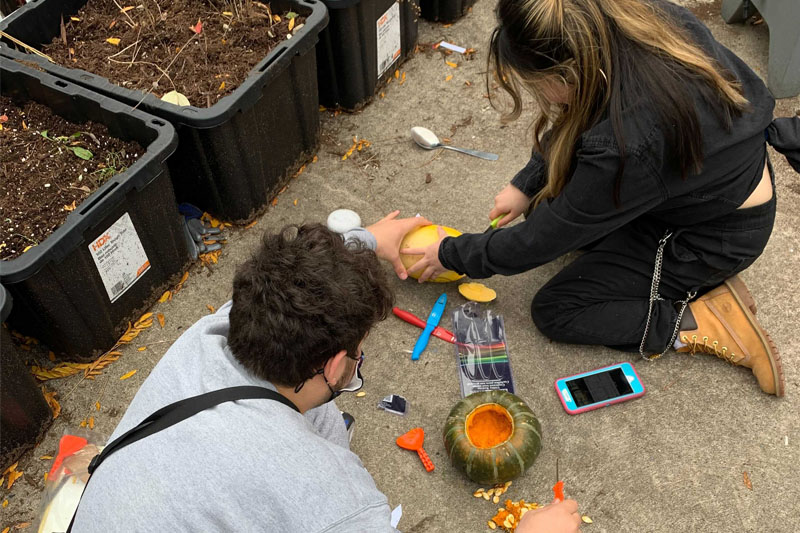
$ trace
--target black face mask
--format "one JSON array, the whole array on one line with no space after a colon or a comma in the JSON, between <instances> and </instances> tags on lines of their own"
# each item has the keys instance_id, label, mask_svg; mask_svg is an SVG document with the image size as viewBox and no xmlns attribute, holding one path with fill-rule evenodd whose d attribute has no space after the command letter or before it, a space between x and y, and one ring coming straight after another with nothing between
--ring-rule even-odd
<instances>
[{"instance_id":1,"label":"black face mask","mask_svg":"<svg viewBox=\"0 0 800 533\"><path fill-rule=\"evenodd\" d=\"M364 354L362 350L357 366L356 371L350 382L338 390L334 390L331 386L329 382L325 379L326 384L331 392L331 396L325 403L332 401L344 392L355 392L359 390L363 387L364 380L360 370L364 360ZM315 372L314 376L322 374L324 379L324 366ZM295 387L295 393L299 392L302 388L305 382L304 382Z\"/></svg>"}]
</instances>

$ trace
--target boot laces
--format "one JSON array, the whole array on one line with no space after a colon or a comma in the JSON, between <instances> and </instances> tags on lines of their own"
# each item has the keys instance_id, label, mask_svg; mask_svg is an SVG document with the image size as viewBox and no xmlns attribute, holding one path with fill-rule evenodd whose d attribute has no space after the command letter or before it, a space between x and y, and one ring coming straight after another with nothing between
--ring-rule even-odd
<instances>
[{"instance_id":1,"label":"boot laces","mask_svg":"<svg viewBox=\"0 0 800 533\"><path fill-rule=\"evenodd\" d=\"M689 337L683 334L681 341L689 347L691 355L699 352L716 355L718 357L734 365L738 363L744 356L732 352L725 346L720 347L719 342L715 340L709 344L709 336L702 336L702 345L696 334Z\"/></svg>"}]
</instances>

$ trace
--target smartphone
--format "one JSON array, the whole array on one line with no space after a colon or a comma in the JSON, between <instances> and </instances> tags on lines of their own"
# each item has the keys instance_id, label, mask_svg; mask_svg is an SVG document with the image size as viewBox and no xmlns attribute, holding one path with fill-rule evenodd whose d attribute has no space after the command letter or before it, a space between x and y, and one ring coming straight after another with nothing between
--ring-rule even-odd
<instances>
[{"instance_id":1,"label":"smartphone","mask_svg":"<svg viewBox=\"0 0 800 533\"><path fill-rule=\"evenodd\" d=\"M632 364L628 362L624 362L583 373L557 379L554 385L563 406L568 413L573 415L607 406L643 396L645 392L645 388Z\"/></svg>"}]
</instances>

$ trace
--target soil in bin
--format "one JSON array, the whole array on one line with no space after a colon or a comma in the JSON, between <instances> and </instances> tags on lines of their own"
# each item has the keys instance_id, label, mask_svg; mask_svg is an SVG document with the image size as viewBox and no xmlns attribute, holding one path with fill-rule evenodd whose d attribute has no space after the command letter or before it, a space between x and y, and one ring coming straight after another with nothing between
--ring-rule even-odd
<instances>
[{"instance_id":1,"label":"soil in bin","mask_svg":"<svg viewBox=\"0 0 800 533\"><path fill-rule=\"evenodd\" d=\"M90 122L74 124L55 114L47 107L32 101L19 102L0 95L0 219L0 260L9 260L20 256L30 247L40 243L64 223L71 211L79 207L81 202L112 176L133 164L145 152L137 142L127 142L110 136L105 125Z\"/></svg>"},{"instance_id":2,"label":"soil in bin","mask_svg":"<svg viewBox=\"0 0 800 533\"><path fill-rule=\"evenodd\" d=\"M224 96L232 92L247 78L249 71L280 43L293 35L304 24L305 18L291 12L273 13L267 4L251 0L138 0L132 3L125 0L90 0L76 15L65 19L62 34L42 49L57 62L71 68L79 68L104 77L123 87L152 93L159 97L174 90L186 96L190 104L197 107L210 107Z\"/></svg>"}]
</instances>

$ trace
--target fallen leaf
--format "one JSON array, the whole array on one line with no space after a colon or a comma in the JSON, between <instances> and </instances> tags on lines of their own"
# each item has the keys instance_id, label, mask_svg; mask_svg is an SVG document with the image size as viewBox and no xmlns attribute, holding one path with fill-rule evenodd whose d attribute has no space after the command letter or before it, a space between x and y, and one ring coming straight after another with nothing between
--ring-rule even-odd
<instances>
[{"instance_id":1,"label":"fallen leaf","mask_svg":"<svg viewBox=\"0 0 800 533\"><path fill-rule=\"evenodd\" d=\"M399 79L400 75L400 73L399 69L396 69L394 73L394 77L395 79Z\"/></svg>"},{"instance_id":2,"label":"fallen leaf","mask_svg":"<svg viewBox=\"0 0 800 533\"><path fill-rule=\"evenodd\" d=\"M121 13L125 13L135 8L133 7L135 6L125 6L127 7L123 7L120 11Z\"/></svg>"},{"instance_id":3,"label":"fallen leaf","mask_svg":"<svg viewBox=\"0 0 800 533\"><path fill-rule=\"evenodd\" d=\"M2 114L1 116L0 114L0 123L4 123L8 121L8 118L6 114Z\"/></svg>"},{"instance_id":4,"label":"fallen leaf","mask_svg":"<svg viewBox=\"0 0 800 533\"><path fill-rule=\"evenodd\" d=\"M294 28L295 23L295 19L293 16L289 21L288 27L288 31L292 31L293 27Z\"/></svg>"},{"instance_id":5,"label":"fallen leaf","mask_svg":"<svg viewBox=\"0 0 800 533\"><path fill-rule=\"evenodd\" d=\"M28 127L24 120L22 120L22 126L23 130L27 130L28 128Z\"/></svg>"},{"instance_id":6,"label":"fallen leaf","mask_svg":"<svg viewBox=\"0 0 800 533\"><path fill-rule=\"evenodd\" d=\"M2 531L1 533L8 533L10 531L10 527L5 527Z\"/></svg>"},{"instance_id":7,"label":"fallen leaf","mask_svg":"<svg viewBox=\"0 0 800 533\"><path fill-rule=\"evenodd\" d=\"M136 374L137 370L131 370L123 375L118 379L123 380L125 380L131 377L135 374Z\"/></svg>"},{"instance_id":8,"label":"fallen leaf","mask_svg":"<svg viewBox=\"0 0 800 533\"><path fill-rule=\"evenodd\" d=\"M22 522L17 524L13 527L17 530L19 530L28 528L31 524L31 522ZM47 474L45 472L45 479L46 481L46 476Z\"/></svg>"},{"instance_id":9,"label":"fallen leaf","mask_svg":"<svg viewBox=\"0 0 800 533\"><path fill-rule=\"evenodd\" d=\"M158 301L159 303L163 303L170 299L172 293L168 290L169 291L165 291L159 299Z\"/></svg>"},{"instance_id":10,"label":"fallen leaf","mask_svg":"<svg viewBox=\"0 0 800 533\"><path fill-rule=\"evenodd\" d=\"M38 458L41 460L52 460L53 458L53 456L49 455L43 455Z\"/></svg>"},{"instance_id":11,"label":"fallen leaf","mask_svg":"<svg viewBox=\"0 0 800 533\"><path fill-rule=\"evenodd\" d=\"M113 21L109 24L108 29L112 29L117 23L117 22L116 18L115 20L111 20Z\"/></svg>"},{"instance_id":12,"label":"fallen leaf","mask_svg":"<svg viewBox=\"0 0 800 533\"><path fill-rule=\"evenodd\" d=\"M746 488L752 491L753 490L751 481L747 471L743 471L743 481Z\"/></svg>"},{"instance_id":13,"label":"fallen leaf","mask_svg":"<svg viewBox=\"0 0 800 533\"><path fill-rule=\"evenodd\" d=\"M46 381L52 379L57 379L67 377L78 373L83 370L88 365L76 363L62 363L50 369L45 369L36 365L31 367L31 371L35 378L40 381Z\"/></svg>"},{"instance_id":14,"label":"fallen leaf","mask_svg":"<svg viewBox=\"0 0 800 533\"><path fill-rule=\"evenodd\" d=\"M100 411L101 407L101 405L99 401L96 401L95 406L96 410L99 411Z\"/></svg>"},{"instance_id":15,"label":"fallen leaf","mask_svg":"<svg viewBox=\"0 0 800 533\"><path fill-rule=\"evenodd\" d=\"M68 205L64 205L63 208L66 211L73 211L76 207L76 200L72 200L74 201L72 203Z\"/></svg>"},{"instance_id":16,"label":"fallen leaf","mask_svg":"<svg viewBox=\"0 0 800 533\"><path fill-rule=\"evenodd\" d=\"M593 520L589 517L585 515L584 514L581 518L582 521L587 524L592 524L593 522Z\"/></svg>"},{"instance_id":17,"label":"fallen leaf","mask_svg":"<svg viewBox=\"0 0 800 533\"><path fill-rule=\"evenodd\" d=\"M220 92L221 91L224 90L226 84L225 81L222 81L219 87Z\"/></svg>"},{"instance_id":18,"label":"fallen leaf","mask_svg":"<svg viewBox=\"0 0 800 533\"><path fill-rule=\"evenodd\" d=\"M85 428L87 425L87 421L88 420L84 419L79 424L81 428Z\"/></svg>"},{"instance_id":19,"label":"fallen leaf","mask_svg":"<svg viewBox=\"0 0 800 533\"><path fill-rule=\"evenodd\" d=\"M312 160L312 163L317 163L318 161L318 157L319 156L315 155Z\"/></svg>"},{"instance_id":20,"label":"fallen leaf","mask_svg":"<svg viewBox=\"0 0 800 533\"><path fill-rule=\"evenodd\" d=\"M296 206L298 205L298 199L296 199L293 201L293 205Z\"/></svg>"},{"instance_id":21,"label":"fallen leaf","mask_svg":"<svg viewBox=\"0 0 800 533\"><path fill-rule=\"evenodd\" d=\"M147 346L142 346L138 348L137 347L137 351L141 351L139 352L145 351L147 350Z\"/></svg>"},{"instance_id":22,"label":"fallen leaf","mask_svg":"<svg viewBox=\"0 0 800 533\"><path fill-rule=\"evenodd\" d=\"M170 103L180 106L189 106L191 105L187 97L177 91L173 90L173 91L168 92L161 97L161 100Z\"/></svg>"},{"instance_id":23,"label":"fallen leaf","mask_svg":"<svg viewBox=\"0 0 800 533\"><path fill-rule=\"evenodd\" d=\"M278 202L278 200L277 195L276 198L275 196L271 202L272 207L273 206L276 206Z\"/></svg>"},{"instance_id":24,"label":"fallen leaf","mask_svg":"<svg viewBox=\"0 0 800 533\"><path fill-rule=\"evenodd\" d=\"M381 99L385 98L385 92L381 92L379 96L380 96Z\"/></svg>"},{"instance_id":25,"label":"fallen leaf","mask_svg":"<svg viewBox=\"0 0 800 533\"><path fill-rule=\"evenodd\" d=\"M107 42L112 45L117 46L120 44L121 40L120 38L107 38L106 41Z\"/></svg>"},{"instance_id":26,"label":"fallen leaf","mask_svg":"<svg viewBox=\"0 0 800 533\"><path fill-rule=\"evenodd\" d=\"M53 419L57 419L61 411L61 407L59 403L55 398L57 391L52 391L48 392L43 385L41 388L44 398L46 402L50 407L53 415Z\"/></svg>"},{"instance_id":27,"label":"fallen leaf","mask_svg":"<svg viewBox=\"0 0 800 533\"><path fill-rule=\"evenodd\" d=\"M442 28L448 28L452 26L452 23L447 23L449 24L444 24L443 23Z\"/></svg>"},{"instance_id":28,"label":"fallen leaf","mask_svg":"<svg viewBox=\"0 0 800 533\"><path fill-rule=\"evenodd\" d=\"M2 507L4 508L8 506L8 501L6 498L2 503Z\"/></svg>"},{"instance_id":29,"label":"fallen leaf","mask_svg":"<svg viewBox=\"0 0 800 533\"><path fill-rule=\"evenodd\" d=\"M55 360L55 355L53 351L49 351L48 354L48 359L52 362L56 361Z\"/></svg>"},{"instance_id":30,"label":"fallen leaf","mask_svg":"<svg viewBox=\"0 0 800 533\"><path fill-rule=\"evenodd\" d=\"M281 17L278 15L273 15L273 21L276 22L281 22Z\"/></svg>"},{"instance_id":31,"label":"fallen leaf","mask_svg":"<svg viewBox=\"0 0 800 533\"><path fill-rule=\"evenodd\" d=\"M233 13L232 12L224 11L222 13L223 16L232 17L233 17Z\"/></svg>"},{"instance_id":32,"label":"fallen leaf","mask_svg":"<svg viewBox=\"0 0 800 533\"><path fill-rule=\"evenodd\" d=\"M199 34L202 32L203 26L202 22L199 18L198 21L195 25L190 27L195 34Z\"/></svg>"},{"instance_id":33,"label":"fallen leaf","mask_svg":"<svg viewBox=\"0 0 800 533\"><path fill-rule=\"evenodd\" d=\"M165 324L165 318L163 314L159 313L157 315L157 319L161 328L163 329Z\"/></svg>"},{"instance_id":34,"label":"fallen leaf","mask_svg":"<svg viewBox=\"0 0 800 533\"><path fill-rule=\"evenodd\" d=\"M211 313L215 313L215 309L212 305L208 304L206 306L209 310Z\"/></svg>"},{"instance_id":35,"label":"fallen leaf","mask_svg":"<svg viewBox=\"0 0 800 533\"><path fill-rule=\"evenodd\" d=\"M446 75L445 81L448 82L453 78L453 75L448 75L447 77Z\"/></svg>"},{"instance_id":36,"label":"fallen leaf","mask_svg":"<svg viewBox=\"0 0 800 533\"><path fill-rule=\"evenodd\" d=\"M244 229L249 229L257 225L258 221L259 220L253 220L253 221L245 226Z\"/></svg>"},{"instance_id":37,"label":"fallen leaf","mask_svg":"<svg viewBox=\"0 0 800 533\"><path fill-rule=\"evenodd\" d=\"M14 483L17 479L23 475L23 472L15 470L18 465L18 461L14 463L3 473L8 475L7 488L9 490L11 489Z\"/></svg>"},{"instance_id":38,"label":"fallen leaf","mask_svg":"<svg viewBox=\"0 0 800 533\"><path fill-rule=\"evenodd\" d=\"M94 417L92 416L90 416L88 421L88 425L90 429L94 429L95 423Z\"/></svg>"},{"instance_id":39,"label":"fallen leaf","mask_svg":"<svg viewBox=\"0 0 800 533\"><path fill-rule=\"evenodd\" d=\"M452 68L457 68L458 66L459 65L455 63L450 61L445 61L446 64Z\"/></svg>"},{"instance_id":40,"label":"fallen leaf","mask_svg":"<svg viewBox=\"0 0 800 533\"><path fill-rule=\"evenodd\" d=\"M78 22L81 20L79 17L71 16L70 19L71 21Z\"/></svg>"}]
</instances>

